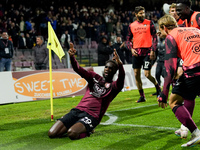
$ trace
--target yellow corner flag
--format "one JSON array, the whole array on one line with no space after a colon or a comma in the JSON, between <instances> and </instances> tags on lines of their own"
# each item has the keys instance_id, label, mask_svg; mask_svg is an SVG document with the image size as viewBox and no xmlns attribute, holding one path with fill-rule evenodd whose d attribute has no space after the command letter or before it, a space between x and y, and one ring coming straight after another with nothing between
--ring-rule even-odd
<instances>
[{"instance_id":1,"label":"yellow corner flag","mask_svg":"<svg viewBox=\"0 0 200 150\"><path fill-rule=\"evenodd\" d=\"M47 47L49 50L49 70L50 86L50 94L51 110L51 121L53 121L53 93L52 86L53 88L52 79L52 63L51 54L51 50L53 50L59 58L61 62L61 59L65 54L62 48L54 31L49 21L48 23L48 40Z\"/></svg>"},{"instance_id":2,"label":"yellow corner flag","mask_svg":"<svg viewBox=\"0 0 200 150\"><path fill-rule=\"evenodd\" d=\"M49 21L48 23L48 40L47 47L48 49L52 49L56 54L59 58L61 62L62 57L65 55L65 54L56 35Z\"/></svg>"}]
</instances>

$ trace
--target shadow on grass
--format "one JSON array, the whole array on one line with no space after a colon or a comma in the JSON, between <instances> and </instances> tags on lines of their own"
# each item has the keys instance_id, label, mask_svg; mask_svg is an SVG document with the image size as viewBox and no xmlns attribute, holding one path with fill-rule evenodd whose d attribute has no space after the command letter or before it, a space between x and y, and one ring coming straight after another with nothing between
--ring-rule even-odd
<instances>
[{"instance_id":1,"label":"shadow on grass","mask_svg":"<svg viewBox=\"0 0 200 150\"><path fill-rule=\"evenodd\" d=\"M127 150L140 149L147 150L145 149L154 150L160 150L175 149L175 147L178 147L178 149L181 149L180 145L184 142L180 139L177 140L177 137L175 136L166 142L165 143L165 139L162 139L172 134L171 131L161 130L157 131L159 130L150 129L132 128L120 128L122 129L109 130L105 130L100 134L111 134L109 135L116 134L121 134L119 133L127 134L128 138L121 140L117 140L117 142L106 147L100 148L103 150Z\"/></svg>"},{"instance_id":2,"label":"shadow on grass","mask_svg":"<svg viewBox=\"0 0 200 150\"><path fill-rule=\"evenodd\" d=\"M17 138L11 142L4 144L0 144L0 147L6 149L10 149L12 146L12 149L16 149L29 150L52 150L63 145L68 143L73 142L73 141L68 138L59 138L51 139L47 136L47 132L37 132L39 133L31 134L26 136L22 136L18 138ZM19 147L21 148L16 148Z\"/></svg>"},{"instance_id":3,"label":"shadow on grass","mask_svg":"<svg viewBox=\"0 0 200 150\"><path fill-rule=\"evenodd\" d=\"M122 116L124 117L120 117L120 121L122 121L127 120L131 118L132 119L143 116L156 114L160 112L163 112L163 110L156 105L152 105L154 106L144 107L143 107L135 109L133 109L135 108L126 110L118 111L112 111L111 114L118 116Z\"/></svg>"},{"instance_id":4,"label":"shadow on grass","mask_svg":"<svg viewBox=\"0 0 200 150\"><path fill-rule=\"evenodd\" d=\"M0 125L0 131L11 130L21 129L29 126L34 126L40 124L46 124L51 123L50 119L32 119L28 120L20 120L15 122L7 123ZM54 123L53 121L52 124Z\"/></svg>"}]
</instances>

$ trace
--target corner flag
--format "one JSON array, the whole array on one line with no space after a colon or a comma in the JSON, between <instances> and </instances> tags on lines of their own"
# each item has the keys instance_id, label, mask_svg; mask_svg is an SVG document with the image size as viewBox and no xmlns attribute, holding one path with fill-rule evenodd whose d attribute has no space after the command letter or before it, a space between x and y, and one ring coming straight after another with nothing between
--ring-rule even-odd
<instances>
[{"instance_id":1,"label":"corner flag","mask_svg":"<svg viewBox=\"0 0 200 150\"><path fill-rule=\"evenodd\" d=\"M59 58L61 62L61 59L65 54L56 35L49 21L48 24L48 40L47 47L48 49L51 48Z\"/></svg>"},{"instance_id":2,"label":"corner flag","mask_svg":"<svg viewBox=\"0 0 200 150\"><path fill-rule=\"evenodd\" d=\"M52 86L53 88L52 81L52 62L51 55L51 51L52 49L59 58L61 62L61 59L65 54L62 48L54 31L49 21L48 24L48 40L47 47L49 50L49 69L50 85L50 94L51 110L51 121L53 121L53 93Z\"/></svg>"}]
</instances>

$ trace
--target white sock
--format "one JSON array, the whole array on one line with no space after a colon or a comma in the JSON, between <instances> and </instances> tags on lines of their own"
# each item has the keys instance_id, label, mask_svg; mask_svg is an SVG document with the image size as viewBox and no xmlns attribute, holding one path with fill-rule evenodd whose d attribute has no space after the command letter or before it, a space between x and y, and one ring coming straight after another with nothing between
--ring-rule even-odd
<instances>
[{"instance_id":1,"label":"white sock","mask_svg":"<svg viewBox=\"0 0 200 150\"><path fill-rule=\"evenodd\" d=\"M192 135L196 136L200 136L200 131L197 127L192 133Z\"/></svg>"}]
</instances>

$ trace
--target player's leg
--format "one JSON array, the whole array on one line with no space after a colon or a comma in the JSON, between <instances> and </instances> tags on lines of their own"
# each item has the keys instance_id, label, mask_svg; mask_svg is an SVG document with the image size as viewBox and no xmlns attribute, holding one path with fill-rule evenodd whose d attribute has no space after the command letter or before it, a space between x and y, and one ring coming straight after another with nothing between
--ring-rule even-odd
<instances>
[{"instance_id":1,"label":"player's leg","mask_svg":"<svg viewBox=\"0 0 200 150\"><path fill-rule=\"evenodd\" d=\"M79 119L79 117L78 116L81 111L77 109L73 108L72 110L71 108L71 111L59 119L58 120L50 129L48 133L49 137L52 138L56 138L61 137L65 134L67 133L68 129L76 123Z\"/></svg>"},{"instance_id":2,"label":"player's leg","mask_svg":"<svg viewBox=\"0 0 200 150\"><path fill-rule=\"evenodd\" d=\"M161 82L161 78L160 80L162 74L163 68L163 67L162 63L158 62L156 68L155 76L157 81L160 86Z\"/></svg>"},{"instance_id":3,"label":"player's leg","mask_svg":"<svg viewBox=\"0 0 200 150\"><path fill-rule=\"evenodd\" d=\"M70 127L67 133L68 137L73 140L75 139L79 139L84 138L90 136L91 133L93 133L94 129L99 123L99 121L92 116L87 113L84 111L83 111L79 114L80 118L74 125Z\"/></svg>"},{"instance_id":4,"label":"player's leg","mask_svg":"<svg viewBox=\"0 0 200 150\"><path fill-rule=\"evenodd\" d=\"M72 127L71 126L67 132L68 137L73 140L75 139L79 139L79 135L82 133L86 133L86 131L87 131L85 126L80 122L75 123Z\"/></svg>"},{"instance_id":5,"label":"player's leg","mask_svg":"<svg viewBox=\"0 0 200 150\"><path fill-rule=\"evenodd\" d=\"M200 132L193 120L191 115L190 113L184 105L181 105L185 98L186 99L190 100L194 100L196 96L199 92L200 91L199 87L200 81L200 76L198 76L191 78L186 78L184 75L180 77L177 83L178 84L175 84L172 90L172 93L169 99L169 104L172 110L177 118L183 125L187 127L192 134L191 135L192 139L191 137L190 141L185 144L182 145L182 147L185 147L197 144L198 143L200 143ZM192 104L193 106L193 103Z\"/></svg>"},{"instance_id":6,"label":"player's leg","mask_svg":"<svg viewBox=\"0 0 200 150\"><path fill-rule=\"evenodd\" d=\"M133 69L136 82L136 87L137 85L138 90L142 90L143 88L142 87L141 74L141 69L139 68L140 69L136 68L138 69Z\"/></svg>"},{"instance_id":7,"label":"player's leg","mask_svg":"<svg viewBox=\"0 0 200 150\"><path fill-rule=\"evenodd\" d=\"M192 135L192 137L189 142L186 142L188 143L182 145L182 147L187 147L195 144L200 143L200 132L196 125L192 119L192 118L190 114L187 110L183 104L182 106L183 99L180 95L174 94L172 94L170 95L169 104L177 119L185 126L189 129L192 134L191 137Z\"/></svg>"},{"instance_id":8,"label":"player's leg","mask_svg":"<svg viewBox=\"0 0 200 150\"><path fill-rule=\"evenodd\" d=\"M186 109L187 109L191 116L192 117L194 109L195 104L195 100L186 100L185 98L184 103L184 105ZM185 127L182 123L180 128L181 129L179 129L175 131L175 135L180 136L182 138L187 138L188 134L188 130L189 131L187 127Z\"/></svg>"},{"instance_id":9,"label":"player's leg","mask_svg":"<svg viewBox=\"0 0 200 150\"><path fill-rule=\"evenodd\" d=\"M157 96L160 95L161 90L159 85L156 81L155 79L151 74L151 70L144 70L144 73L147 78L155 85Z\"/></svg>"},{"instance_id":10,"label":"player's leg","mask_svg":"<svg viewBox=\"0 0 200 150\"><path fill-rule=\"evenodd\" d=\"M62 121L58 120L50 129L48 132L48 136L51 138L61 137L61 136L67 132L67 128L66 127Z\"/></svg>"},{"instance_id":11,"label":"player's leg","mask_svg":"<svg viewBox=\"0 0 200 150\"><path fill-rule=\"evenodd\" d=\"M164 67L163 63L158 61L157 63L155 75L156 80L159 86L160 86L161 82L161 79L160 79L162 75L163 69L163 65ZM155 93L152 94L152 97L154 95L158 95L156 91Z\"/></svg>"},{"instance_id":12,"label":"player's leg","mask_svg":"<svg viewBox=\"0 0 200 150\"><path fill-rule=\"evenodd\" d=\"M184 99L184 105L190 114L192 118L194 109L195 104L195 100L188 100ZM187 138L188 132L189 131L188 128L183 125L181 125L181 129L180 127L181 131L180 134L181 138Z\"/></svg>"},{"instance_id":13,"label":"player's leg","mask_svg":"<svg viewBox=\"0 0 200 150\"><path fill-rule=\"evenodd\" d=\"M145 102L145 100L146 102L145 97L142 85L141 76L141 65L142 67L144 57L143 56L137 57L133 56L132 59L132 65L135 79L136 83L136 85L138 89L140 96L139 100L135 101L139 103L140 102Z\"/></svg>"},{"instance_id":14,"label":"player's leg","mask_svg":"<svg viewBox=\"0 0 200 150\"><path fill-rule=\"evenodd\" d=\"M146 56L144 59L143 67L145 76L154 84L156 88L157 96L159 96L161 91L160 87L156 80L151 74L151 69L152 65L151 62L152 62L149 57L150 56Z\"/></svg>"},{"instance_id":15,"label":"player's leg","mask_svg":"<svg viewBox=\"0 0 200 150\"><path fill-rule=\"evenodd\" d=\"M144 91L142 86L141 75L141 69L132 69L134 70L134 74L136 83L136 85L138 89L140 96L139 100L136 101L137 103L144 102L146 101Z\"/></svg>"}]
</instances>

